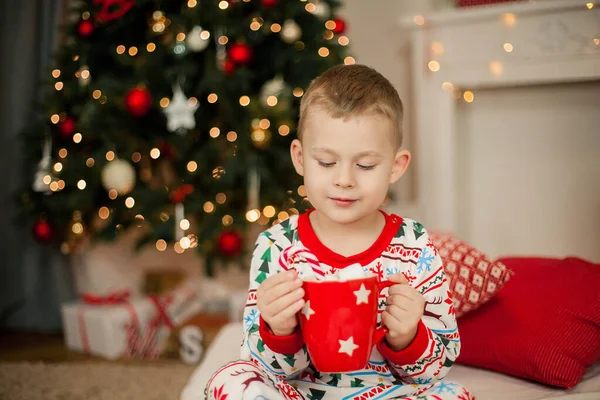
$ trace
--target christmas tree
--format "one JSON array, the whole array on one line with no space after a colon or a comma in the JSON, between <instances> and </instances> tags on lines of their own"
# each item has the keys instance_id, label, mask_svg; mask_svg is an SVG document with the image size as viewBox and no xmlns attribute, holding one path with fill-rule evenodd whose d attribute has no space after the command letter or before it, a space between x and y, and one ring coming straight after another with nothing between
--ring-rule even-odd
<instances>
[{"instance_id":1,"label":"christmas tree","mask_svg":"<svg viewBox=\"0 0 600 400\"><path fill-rule=\"evenodd\" d=\"M151 245L162 251L197 249L209 259L240 256L244 232L253 222L267 227L303 210L310 205L289 159L289 145L295 132L300 100L310 81L330 66L355 61L345 55L345 22L335 16L340 4L335 0L169 0L89 0L76 3L73 21L65 25L65 39L58 50L37 108L39 112L23 135L27 162L26 168L33 180L18 193L23 212L33 222L33 234L39 242L56 244L65 254L78 250L87 239L110 240L131 229L138 230L138 247Z\"/></svg>"}]
</instances>

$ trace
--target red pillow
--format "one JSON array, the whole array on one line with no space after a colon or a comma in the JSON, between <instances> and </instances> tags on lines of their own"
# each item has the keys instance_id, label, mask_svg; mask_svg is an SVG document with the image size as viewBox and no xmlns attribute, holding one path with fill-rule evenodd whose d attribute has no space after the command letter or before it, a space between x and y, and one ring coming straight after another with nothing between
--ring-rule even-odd
<instances>
[{"instance_id":1,"label":"red pillow","mask_svg":"<svg viewBox=\"0 0 600 400\"><path fill-rule=\"evenodd\" d=\"M552 259L547 258L505 258L500 260L515 272L509 283L491 300L483 307L458 320L462 348L457 362L488 369L561 387L570 388L578 383L589 366L600 359L600 266L578 258Z\"/></svg>"},{"instance_id":2,"label":"red pillow","mask_svg":"<svg viewBox=\"0 0 600 400\"><path fill-rule=\"evenodd\" d=\"M510 279L512 272L501 263L492 261L488 256L467 243L450 234L431 232L430 238L437 249L444 264L445 272L449 280L450 289L453 295L453 303L457 318L477 308L491 299L504 285Z\"/></svg>"}]
</instances>

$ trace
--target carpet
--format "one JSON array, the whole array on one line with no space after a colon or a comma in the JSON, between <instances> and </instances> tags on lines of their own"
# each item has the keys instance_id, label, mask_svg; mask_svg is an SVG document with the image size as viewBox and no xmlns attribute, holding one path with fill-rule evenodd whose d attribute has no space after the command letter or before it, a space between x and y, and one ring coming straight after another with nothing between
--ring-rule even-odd
<instances>
[{"instance_id":1,"label":"carpet","mask_svg":"<svg viewBox=\"0 0 600 400\"><path fill-rule=\"evenodd\" d=\"M88 363L57 363L5 362L0 364L0 399L13 400L33 400L37 399L52 400L118 400L122 399L133 400L177 400L195 366L189 366L179 363L159 364L148 364ZM203 397L200 393L198 399Z\"/></svg>"}]
</instances>

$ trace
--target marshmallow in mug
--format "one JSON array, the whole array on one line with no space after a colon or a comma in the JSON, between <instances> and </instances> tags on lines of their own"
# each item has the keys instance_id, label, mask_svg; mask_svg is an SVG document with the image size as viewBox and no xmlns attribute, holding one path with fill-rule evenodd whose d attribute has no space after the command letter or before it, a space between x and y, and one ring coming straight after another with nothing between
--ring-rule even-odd
<instances>
[{"instance_id":1,"label":"marshmallow in mug","mask_svg":"<svg viewBox=\"0 0 600 400\"><path fill-rule=\"evenodd\" d=\"M373 274L366 274L362 267L359 263L355 263L344 268L336 270L336 272L332 274L325 275L323 279L319 279L309 266L303 264L297 267L299 273L299 277L303 280L308 280L312 281L316 280L331 281L344 281L356 279L360 279L371 276Z\"/></svg>"},{"instance_id":2,"label":"marshmallow in mug","mask_svg":"<svg viewBox=\"0 0 600 400\"><path fill-rule=\"evenodd\" d=\"M339 280L342 281L364 278L371 275L366 274L361 265L356 263L336 271L339 276Z\"/></svg>"},{"instance_id":3,"label":"marshmallow in mug","mask_svg":"<svg viewBox=\"0 0 600 400\"><path fill-rule=\"evenodd\" d=\"M308 280L312 281L321 280L315 273L312 268L308 263L302 262L304 263L297 263L294 267L298 274L298 277L302 280Z\"/></svg>"}]
</instances>

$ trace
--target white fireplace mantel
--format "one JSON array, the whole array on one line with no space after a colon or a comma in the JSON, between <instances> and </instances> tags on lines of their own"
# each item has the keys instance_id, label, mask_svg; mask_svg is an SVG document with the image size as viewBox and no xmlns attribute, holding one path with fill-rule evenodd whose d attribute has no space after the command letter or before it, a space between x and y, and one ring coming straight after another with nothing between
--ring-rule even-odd
<instances>
[{"instance_id":1,"label":"white fireplace mantel","mask_svg":"<svg viewBox=\"0 0 600 400\"><path fill-rule=\"evenodd\" d=\"M600 4L595 1L595 7L588 9L585 0L547 0L504 4L466 9L455 9L413 19L412 17L402 20L403 27L411 31L413 101L417 176L417 198L422 220L430 226L440 229L455 231L457 227L457 206L456 189L457 178L456 123L457 103L463 101L464 92L470 90L477 96L478 89L600 80ZM513 46L511 53L505 50L505 42Z\"/></svg>"}]
</instances>

